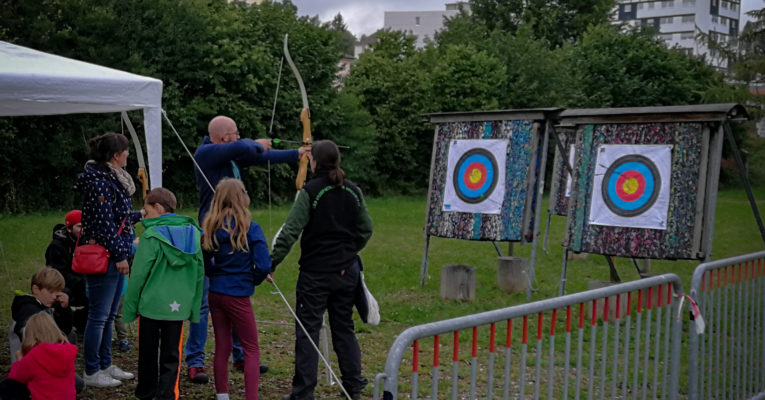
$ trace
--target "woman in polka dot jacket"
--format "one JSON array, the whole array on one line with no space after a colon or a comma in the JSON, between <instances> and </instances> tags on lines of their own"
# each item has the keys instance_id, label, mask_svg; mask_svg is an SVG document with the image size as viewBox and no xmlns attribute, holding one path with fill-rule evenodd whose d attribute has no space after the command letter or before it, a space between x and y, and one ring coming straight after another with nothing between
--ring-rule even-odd
<instances>
[{"instance_id":1,"label":"woman in polka dot jacket","mask_svg":"<svg viewBox=\"0 0 765 400\"><path fill-rule=\"evenodd\" d=\"M83 342L85 366L84 380L87 386L102 387L119 386L121 380L132 379L133 375L112 364L111 347L113 324L117 311L125 276L129 271L128 259L132 250L132 225L141 220L142 212L134 211L130 197L135 191L135 186L131 176L124 170L129 152L129 142L125 136L114 133L107 133L89 141L92 160L85 165L85 171L77 176L77 186L83 195L81 244L98 244L106 248L110 254L107 272L102 275L86 275L89 311ZM123 223L122 232L118 233Z\"/></svg>"}]
</instances>

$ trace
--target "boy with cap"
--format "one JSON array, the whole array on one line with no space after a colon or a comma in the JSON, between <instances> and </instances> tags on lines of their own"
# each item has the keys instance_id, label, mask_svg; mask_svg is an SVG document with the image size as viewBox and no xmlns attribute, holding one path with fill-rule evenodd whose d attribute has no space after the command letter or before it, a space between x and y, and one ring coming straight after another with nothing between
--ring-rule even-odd
<instances>
[{"instance_id":1,"label":"boy with cap","mask_svg":"<svg viewBox=\"0 0 765 400\"><path fill-rule=\"evenodd\" d=\"M46 265L58 270L64 278L65 284L63 291L69 298L69 305L73 314L73 325L79 335L83 334L87 320L88 310L88 300L86 296L85 280L82 275L72 271L72 258L77 239L82 231L81 218L82 212L78 210L72 210L66 214L64 224L57 224L53 229L52 239L46 250L45 257Z\"/></svg>"}]
</instances>

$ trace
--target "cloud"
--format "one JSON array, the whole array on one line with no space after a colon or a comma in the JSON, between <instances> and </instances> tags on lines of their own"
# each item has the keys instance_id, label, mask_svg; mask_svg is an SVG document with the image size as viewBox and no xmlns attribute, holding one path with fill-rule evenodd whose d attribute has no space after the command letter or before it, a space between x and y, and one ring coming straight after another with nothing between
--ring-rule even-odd
<instances>
[{"instance_id":1,"label":"cloud","mask_svg":"<svg viewBox=\"0 0 765 400\"><path fill-rule=\"evenodd\" d=\"M402 0L292 0L298 8L299 15L318 16L321 21L331 21L337 13L341 13L346 24L351 32L357 36L364 34L371 34L384 26L384 11L420 11L445 10L445 4L450 0L423 0L417 1Z\"/></svg>"}]
</instances>

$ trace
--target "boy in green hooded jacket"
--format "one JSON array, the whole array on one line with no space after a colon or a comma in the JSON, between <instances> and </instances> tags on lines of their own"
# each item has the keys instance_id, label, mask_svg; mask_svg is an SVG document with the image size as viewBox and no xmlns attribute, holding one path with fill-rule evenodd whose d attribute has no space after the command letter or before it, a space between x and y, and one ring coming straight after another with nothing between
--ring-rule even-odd
<instances>
[{"instance_id":1,"label":"boy in green hooded jacket","mask_svg":"<svg viewBox=\"0 0 765 400\"><path fill-rule=\"evenodd\" d=\"M199 321L203 287L204 270L199 227L193 218L173 214L177 204L174 194L165 188L156 188L149 192L144 202L146 217L142 222L146 229L142 236L134 259L123 306L123 319L128 323L140 316L138 324L138 383L134 394L140 399L179 399L179 384L178 379L181 362L180 353L183 337L183 322L189 318L193 323Z\"/></svg>"}]
</instances>

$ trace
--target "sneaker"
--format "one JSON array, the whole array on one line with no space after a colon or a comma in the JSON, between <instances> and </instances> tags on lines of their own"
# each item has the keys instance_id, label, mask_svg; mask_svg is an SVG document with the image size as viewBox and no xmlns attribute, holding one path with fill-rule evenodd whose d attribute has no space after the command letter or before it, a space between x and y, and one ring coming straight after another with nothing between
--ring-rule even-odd
<instances>
[{"instance_id":1,"label":"sneaker","mask_svg":"<svg viewBox=\"0 0 765 400\"><path fill-rule=\"evenodd\" d=\"M84 373L83 380L86 386L91 387L96 387L101 388L121 386L122 382L111 377L105 370L101 370L91 375Z\"/></svg>"},{"instance_id":2,"label":"sneaker","mask_svg":"<svg viewBox=\"0 0 765 400\"><path fill-rule=\"evenodd\" d=\"M121 341L118 345L117 349L119 350L117 351L123 352L127 351L131 349L131 345L127 342L125 341Z\"/></svg>"},{"instance_id":3,"label":"sneaker","mask_svg":"<svg viewBox=\"0 0 765 400\"><path fill-rule=\"evenodd\" d=\"M261 375L266 373L267 371L268 373L269 367L267 365L261 364L259 367L259 371Z\"/></svg>"},{"instance_id":4,"label":"sneaker","mask_svg":"<svg viewBox=\"0 0 765 400\"><path fill-rule=\"evenodd\" d=\"M120 380L129 380L134 378L134 374L121 370L120 368L113 364L102 371L110 376L115 379Z\"/></svg>"},{"instance_id":5,"label":"sneaker","mask_svg":"<svg viewBox=\"0 0 765 400\"><path fill-rule=\"evenodd\" d=\"M191 381L195 383L204 384L208 383L209 378L205 371L204 367L191 367L188 371L188 376Z\"/></svg>"}]
</instances>

